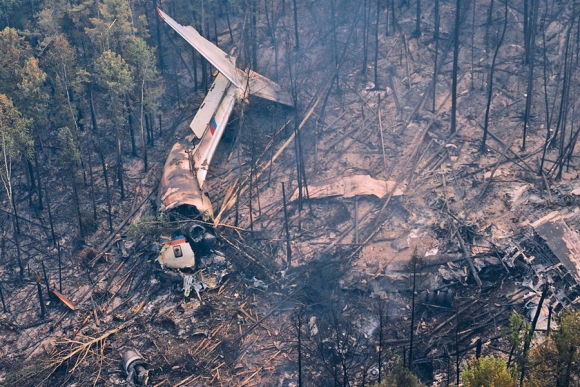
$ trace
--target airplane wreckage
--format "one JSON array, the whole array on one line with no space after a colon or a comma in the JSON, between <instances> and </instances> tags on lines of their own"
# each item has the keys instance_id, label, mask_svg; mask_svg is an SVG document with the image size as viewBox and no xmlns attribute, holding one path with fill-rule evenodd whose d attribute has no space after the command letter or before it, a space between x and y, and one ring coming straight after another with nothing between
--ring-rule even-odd
<instances>
[{"instance_id":1,"label":"airplane wreckage","mask_svg":"<svg viewBox=\"0 0 580 387\"><path fill-rule=\"evenodd\" d=\"M159 212L181 211L194 212L205 221L213 218L212 206L204 186L210 164L224 132L236 101L244 99L252 95L273 101L290 107L294 106L291 96L282 90L279 85L265 77L249 69L245 71L236 67L236 58L226 53L202 36L192 26L182 26L164 12L157 8L160 17L218 70L218 74L209 89L206 96L190 124L192 132L176 143L171 150L165 164L162 177L158 204ZM192 222L185 230L186 235L180 235L164 243L157 260L165 271L183 277L185 295L188 296L191 289L195 289L198 296L204 282L195 278L193 273L196 265L196 251L209 251L216 238L204 224ZM219 256L212 260L223 263Z\"/></svg>"}]
</instances>

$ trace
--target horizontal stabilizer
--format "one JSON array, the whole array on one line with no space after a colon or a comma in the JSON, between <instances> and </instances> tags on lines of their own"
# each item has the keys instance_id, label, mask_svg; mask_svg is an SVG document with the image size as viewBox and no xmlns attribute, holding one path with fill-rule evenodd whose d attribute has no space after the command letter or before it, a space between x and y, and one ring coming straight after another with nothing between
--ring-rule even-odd
<instances>
[{"instance_id":1,"label":"horizontal stabilizer","mask_svg":"<svg viewBox=\"0 0 580 387\"><path fill-rule=\"evenodd\" d=\"M169 16L158 8L156 8L161 18L168 24L189 43L215 67L221 73L231 82L239 88L242 88L242 84L238 78L238 73L235 64L235 58L227 54L218 47L203 37L191 26L182 26Z\"/></svg>"},{"instance_id":2,"label":"horizontal stabilizer","mask_svg":"<svg viewBox=\"0 0 580 387\"><path fill-rule=\"evenodd\" d=\"M249 75L245 72L239 69L238 68L239 75L239 79L249 78L247 80L249 88L249 93L256 96L292 107L294 106L292 98L287 92L283 91L279 85L273 81L251 70L249 71Z\"/></svg>"}]
</instances>

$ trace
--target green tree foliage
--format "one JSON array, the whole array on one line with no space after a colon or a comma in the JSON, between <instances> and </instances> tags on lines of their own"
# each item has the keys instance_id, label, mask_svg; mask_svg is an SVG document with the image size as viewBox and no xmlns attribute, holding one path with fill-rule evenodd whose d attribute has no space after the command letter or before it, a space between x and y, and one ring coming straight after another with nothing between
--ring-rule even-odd
<instances>
[{"instance_id":1,"label":"green tree foliage","mask_svg":"<svg viewBox=\"0 0 580 387\"><path fill-rule=\"evenodd\" d=\"M77 127L77 104L80 100L79 96L83 96L85 84L88 82L88 73L84 70L78 68L76 52L64 35L57 35L48 47L43 58L43 63L49 76L49 82L53 92L53 97L50 102L51 118L55 128L67 126L73 127ZM76 91L76 97L71 91Z\"/></svg>"},{"instance_id":2,"label":"green tree foliage","mask_svg":"<svg viewBox=\"0 0 580 387\"><path fill-rule=\"evenodd\" d=\"M128 2L124 0L104 0L98 4L98 17L90 18L93 28L87 27L86 32L99 49L99 51L114 50L120 53L123 53L130 38L135 36L134 23L133 16Z\"/></svg>"},{"instance_id":3,"label":"green tree foliage","mask_svg":"<svg viewBox=\"0 0 580 387\"><path fill-rule=\"evenodd\" d=\"M63 127L58 130L58 135L57 135L60 147L59 161L65 172L65 176L68 176L72 190L72 199L77 218L80 238L84 239L83 218L80 203L77 184L77 178L78 170L77 166L81 159L81 154L77 138L78 138L69 127Z\"/></svg>"},{"instance_id":4,"label":"green tree foliage","mask_svg":"<svg viewBox=\"0 0 580 387\"><path fill-rule=\"evenodd\" d=\"M69 127L63 127L58 130L58 141L60 150L58 159L60 163L67 171L75 169L81 159L81 154L77 137Z\"/></svg>"},{"instance_id":5,"label":"green tree foliage","mask_svg":"<svg viewBox=\"0 0 580 387\"><path fill-rule=\"evenodd\" d=\"M17 159L23 156L27 158L31 156L31 150L34 143L29 130L29 120L25 119L19 111L14 106L13 102L4 94L0 94L0 145L2 153L2 159L0 162L6 162L6 160Z\"/></svg>"},{"instance_id":6,"label":"green tree foliage","mask_svg":"<svg viewBox=\"0 0 580 387\"><path fill-rule=\"evenodd\" d=\"M121 128L125 126L124 122L126 107L125 100L126 94L130 91L133 80L131 71L129 66L121 56L111 51L107 50L100 56L95 65L97 73L97 79L99 84L106 90L109 97L108 104L108 109L110 122L115 132L117 147L117 179L121 192L121 198L124 198L123 170L122 163L122 148L121 139L122 135Z\"/></svg>"},{"instance_id":7,"label":"green tree foliage","mask_svg":"<svg viewBox=\"0 0 580 387\"><path fill-rule=\"evenodd\" d=\"M23 37L19 36L15 29L6 27L0 34L0 81L0 93L6 94L10 94L14 92L21 80L22 70L26 61L31 55L31 49L29 44L25 41Z\"/></svg>"},{"instance_id":8,"label":"green tree foliage","mask_svg":"<svg viewBox=\"0 0 580 387\"><path fill-rule=\"evenodd\" d=\"M549 338L546 341L532 349L530 356L530 376L536 381L537 385L542 387L555 386L577 386L580 382L580 356L579 352L580 340L580 311L566 311L560 317L559 322L560 328Z\"/></svg>"},{"instance_id":9,"label":"green tree foliage","mask_svg":"<svg viewBox=\"0 0 580 387\"><path fill-rule=\"evenodd\" d=\"M99 57L95 65L97 74L98 83L107 90L111 98L117 98L121 95L128 92L132 83L132 76L131 71L128 65L122 57L112 51L107 50Z\"/></svg>"},{"instance_id":10,"label":"green tree foliage","mask_svg":"<svg viewBox=\"0 0 580 387\"><path fill-rule=\"evenodd\" d=\"M504 329L503 333L507 338L510 344L510 351L508 361L508 367L514 364L518 365L521 367L523 359L523 352L525 337L531 328L530 324L525 321L523 316L517 313L513 313L510 318L508 327Z\"/></svg>"},{"instance_id":11,"label":"green tree foliage","mask_svg":"<svg viewBox=\"0 0 580 387\"><path fill-rule=\"evenodd\" d=\"M132 92L134 101L142 107L145 113L157 113L159 106L159 102L163 89L160 85L160 77L155 64L155 55L153 51L142 38L136 37L131 40L128 46L126 56L127 63L132 67L133 71L134 87Z\"/></svg>"},{"instance_id":12,"label":"green tree foliage","mask_svg":"<svg viewBox=\"0 0 580 387\"><path fill-rule=\"evenodd\" d=\"M5 94L0 94L0 177L11 204L13 203L13 187L12 183L13 175L13 162L23 157L28 159L31 155L31 151L34 143L29 130L29 121L22 117L22 115L14 106L12 101Z\"/></svg>"},{"instance_id":13,"label":"green tree foliage","mask_svg":"<svg viewBox=\"0 0 580 387\"><path fill-rule=\"evenodd\" d=\"M17 86L18 96L20 109L24 115L33 120L33 126L38 127L46 122L46 110L48 103L48 94L44 85L47 76L45 72L40 69L36 58L30 57L25 62L21 72L19 84Z\"/></svg>"},{"instance_id":14,"label":"green tree foliage","mask_svg":"<svg viewBox=\"0 0 580 387\"><path fill-rule=\"evenodd\" d=\"M391 353L391 359L387 365L387 371L381 383L373 385L372 387L420 387L424 386L414 374L407 368L403 364L401 357Z\"/></svg>"},{"instance_id":15,"label":"green tree foliage","mask_svg":"<svg viewBox=\"0 0 580 387\"><path fill-rule=\"evenodd\" d=\"M467 367L461 373L462 379L466 387L517 387L518 383L517 376L512 374L507 368L506 362L502 359L491 356L485 356L478 359L474 358L470 361Z\"/></svg>"}]
</instances>

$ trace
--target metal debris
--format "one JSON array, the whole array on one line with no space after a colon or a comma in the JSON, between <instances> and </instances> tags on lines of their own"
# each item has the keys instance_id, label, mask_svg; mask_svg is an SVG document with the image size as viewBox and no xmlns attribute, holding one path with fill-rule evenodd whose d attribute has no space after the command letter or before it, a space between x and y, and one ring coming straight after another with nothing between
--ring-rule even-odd
<instances>
[{"instance_id":1,"label":"metal debris","mask_svg":"<svg viewBox=\"0 0 580 387\"><path fill-rule=\"evenodd\" d=\"M576 231L571 229L566 223L563 216L557 210L538 220L531 225L538 234L544 240L551 250L577 282L580 283L580 235Z\"/></svg>"},{"instance_id":2,"label":"metal debris","mask_svg":"<svg viewBox=\"0 0 580 387\"><path fill-rule=\"evenodd\" d=\"M164 244L157 260L163 268L177 269L194 268L195 266L195 255L190 245L184 236L179 236Z\"/></svg>"},{"instance_id":3,"label":"metal debris","mask_svg":"<svg viewBox=\"0 0 580 387\"><path fill-rule=\"evenodd\" d=\"M368 175L353 175L355 176L343 177L343 176L312 183L308 185L308 192L309 198L320 198L340 196L347 198L358 196L366 196L373 195L377 197L382 198L389 194L393 193L393 196L401 196L404 192L396 187L396 182L392 181L387 181L375 179ZM298 200L299 194L297 189L289 200L291 201Z\"/></svg>"},{"instance_id":4,"label":"metal debris","mask_svg":"<svg viewBox=\"0 0 580 387\"><path fill-rule=\"evenodd\" d=\"M246 282L249 283L252 287L261 289L266 290L268 289L268 285L263 281L258 279L257 280L255 276L250 279L245 279Z\"/></svg>"},{"instance_id":5,"label":"metal debris","mask_svg":"<svg viewBox=\"0 0 580 387\"><path fill-rule=\"evenodd\" d=\"M135 349L126 349L122 355L122 359L123 367L127 373L127 381L129 386L143 385L147 385L149 377L149 372L147 368L147 365L144 360L140 353Z\"/></svg>"}]
</instances>

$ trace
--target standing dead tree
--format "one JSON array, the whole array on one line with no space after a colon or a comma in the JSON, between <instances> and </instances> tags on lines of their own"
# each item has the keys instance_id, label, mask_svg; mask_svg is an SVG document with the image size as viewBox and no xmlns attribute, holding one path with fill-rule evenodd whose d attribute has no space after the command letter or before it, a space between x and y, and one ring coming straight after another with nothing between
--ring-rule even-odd
<instances>
[{"instance_id":1,"label":"standing dead tree","mask_svg":"<svg viewBox=\"0 0 580 387\"><path fill-rule=\"evenodd\" d=\"M527 85L525 111L523 118L523 127L522 150L525 152L527 131L529 126L533 94L533 85L534 81L533 77L534 71L534 55L536 31L538 4L538 0L531 0L531 7L528 24L528 30L525 34L526 48L526 56L525 61L528 65L528 70ZM527 5L528 0L524 1Z\"/></svg>"},{"instance_id":2,"label":"standing dead tree","mask_svg":"<svg viewBox=\"0 0 580 387\"><path fill-rule=\"evenodd\" d=\"M495 49L490 69L488 85L487 96L487 101L485 113L483 134L481 148L480 146L480 151L482 154L487 152L486 144L488 133L489 117L492 98L493 90L493 83L497 57L504 40L507 28L508 12L508 5L506 1L505 6L504 19L503 30L500 38Z\"/></svg>"},{"instance_id":3,"label":"standing dead tree","mask_svg":"<svg viewBox=\"0 0 580 387\"><path fill-rule=\"evenodd\" d=\"M456 133L456 122L457 100L457 88L458 66L458 59L460 46L459 43L459 34L461 23L461 0L456 0L455 13L454 36L454 52L453 59L452 82L452 96L451 119L450 130L451 134Z\"/></svg>"}]
</instances>

